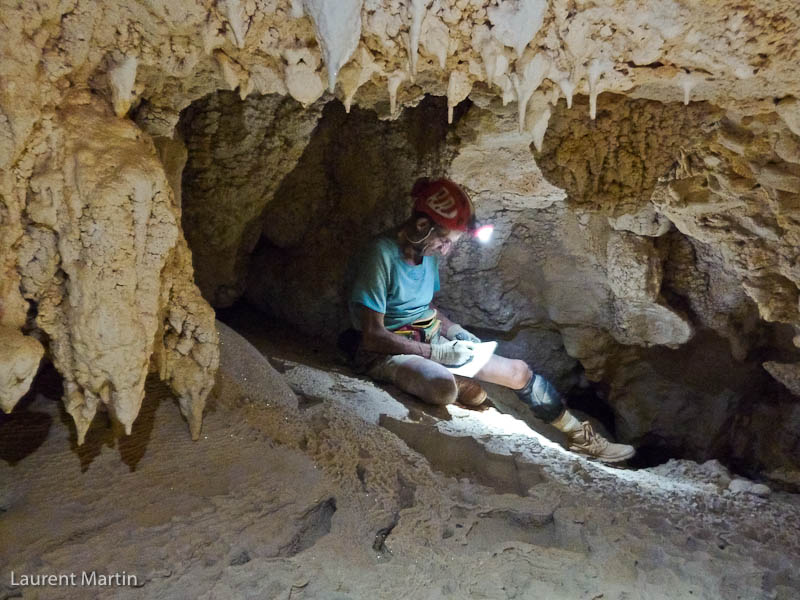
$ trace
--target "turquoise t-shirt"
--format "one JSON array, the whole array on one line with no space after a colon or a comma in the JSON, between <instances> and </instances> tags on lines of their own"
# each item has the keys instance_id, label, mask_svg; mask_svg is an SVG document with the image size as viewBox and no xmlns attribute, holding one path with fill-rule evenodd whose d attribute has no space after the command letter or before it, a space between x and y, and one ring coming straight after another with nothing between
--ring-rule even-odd
<instances>
[{"instance_id":1,"label":"turquoise t-shirt","mask_svg":"<svg viewBox=\"0 0 800 600\"><path fill-rule=\"evenodd\" d=\"M361 256L349 301L351 320L355 329L361 329L357 311L359 304L385 315L384 322L387 329L393 330L424 317L435 292L439 290L438 257L432 256L424 256L421 265L411 265L405 262L400 247L393 238L382 236L375 239Z\"/></svg>"}]
</instances>

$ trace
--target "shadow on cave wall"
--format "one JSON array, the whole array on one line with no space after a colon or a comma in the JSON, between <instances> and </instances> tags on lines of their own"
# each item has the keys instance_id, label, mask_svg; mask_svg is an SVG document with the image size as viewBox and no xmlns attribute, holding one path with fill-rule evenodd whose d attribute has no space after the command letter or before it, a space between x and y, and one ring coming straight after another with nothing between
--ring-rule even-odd
<instances>
[{"instance_id":1,"label":"shadow on cave wall","mask_svg":"<svg viewBox=\"0 0 800 600\"><path fill-rule=\"evenodd\" d=\"M245 295L248 301L275 318L289 323L310 335L321 335L331 341L347 322L344 299L350 276L348 264L371 237L402 222L409 214L409 191L417 177L445 172L448 151L447 108L445 98L427 97L416 107L406 109L397 121L380 121L374 112L354 107L348 115L339 102L326 104L319 124L295 169L285 177L259 219L262 225L260 242L251 256Z\"/></svg>"}]
</instances>

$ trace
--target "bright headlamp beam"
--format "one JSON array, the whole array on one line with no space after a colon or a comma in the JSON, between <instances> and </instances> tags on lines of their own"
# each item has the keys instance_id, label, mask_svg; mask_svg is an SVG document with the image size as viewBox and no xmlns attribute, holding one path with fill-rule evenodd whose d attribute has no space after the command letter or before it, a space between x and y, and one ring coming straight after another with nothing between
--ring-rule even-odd
<instances>
[{"instance_id":1,"label":"bright headlamp beam","mask_svg":"<svg viewBox=\"0 0 800 600\"><path fill-rule=\"evenodd\" d=\"M493 235L494 226L490 224L480 226L472 235L482 243L488 243Z\"/></svg>"}]
</instances>

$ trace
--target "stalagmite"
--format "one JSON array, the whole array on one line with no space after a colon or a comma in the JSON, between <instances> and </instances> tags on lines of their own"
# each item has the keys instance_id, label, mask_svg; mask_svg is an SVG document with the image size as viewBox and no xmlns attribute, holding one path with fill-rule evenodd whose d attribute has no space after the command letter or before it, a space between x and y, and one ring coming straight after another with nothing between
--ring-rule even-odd
<instances>
[{"instance_id":1,"label":"stalagmite","mask_svg":"<svg viewBox=\"0 0 800 600\"><path fill-rule=\"evenodd\" d=\"M390 114L395 116L397 105L397 91L402 82L408 78L407 72L403 70L399 70L387 76L387 86L390 99Z\"/></svg>"},{"instance_id":2,"label":"stalagmite","mask_svg":"<svg viewBox=\"0 0 800 600\"><path fill-rule=\"evenodd\" d=\"M245 24L245 17L243 7L240 0L222 0L218 5L230 25L236 47L242 49L245 44L245 36L247 32L247 27Z\"/></svg>"},{"instance_id":3,"label":"stalagmite","mask_svg":"<svg viewBox=\"0 0 800 600\"><path fill-rule=\"evenodd\" d=\"M339 71L344 64L348 61L358 46L361 35L361 8L364 0L305 0L304 5L313 22L317 40L322 49L324 61L328 71L328 91L333 93Z\"/></svg>"},{"instance_id":4,"label":"stalagmite","mask_svg":"<svg viewBox=\"0 0 800 600\"><path fill-rule=\"evenodd\" d=\"M128 113L134 98L134 88L138 61L136 57L132 56L127 56L123 61L112 68L109 72L108 76L112 94L112 101L116 115L121 118Z\"/></svg>"},{"instance_id":5,"label":"stalagmite","mask_svg":"<svg viewBox=\"0 0 800 600\"><path fill-rule=\"evenodd\" d=\"M416 75L417 70L418 52L418 48L423 19L427 8L430 4L432 0L411 0L409 7L411 15L411 21L409 29L409 60L411 68L411 76Z\"/></svg>"},{"instance_id":6,"label":"stalagmite","mask_svg":"<svg viewBox=\"0 0 800 600\"><path fill-rule=\"evenodd\" d=\"M551 64L549 59L543 53L539 53L531 58L530 55L517 62L516 67L517 71L511 75L511 80L514 86L516 93L518 105L519 129L520 133L524 130L526 110L529 99L539 86L550 69Z\"/></svg>"},{"instance_id":7,"label":"stalagmite","mask_svg":"<svg viewBox=\"0 0 800 600\"><path fill-rule=\"evenodd\" d=\"M600 92L599 83L601 76L614 66L608 60L595 58L591 60L587 68L590 97L590 117L593 121L596 116L596 105L597 97Z\"/></svg>"},{"instance_id":8,"label":"stalagmite","mask_svg":"<svg viewBox=\"0 0 800 600\"><path fill-rule=\"evenodd\" d=\"M450 73L447 92L448 116L448 124L452 123L453 113L453 108L467 97L472 87L472 83L466 74L460 71L454 71Z\"/></svg>"},{"instance_id":9,"label":"stalagmite","mask_svg":"<svg viewBox=\"0 0 800 600\"><path fill-rule=\"evenodd\" d=\"M547 0L501 0L499 6L490 7L487 11L489 19L493 26L492 33L497 40L503 44L514 48L519 59L522 55L525 49L538 32L543 23L544 15L548 6Z\"/></svg>"}]
</instances>

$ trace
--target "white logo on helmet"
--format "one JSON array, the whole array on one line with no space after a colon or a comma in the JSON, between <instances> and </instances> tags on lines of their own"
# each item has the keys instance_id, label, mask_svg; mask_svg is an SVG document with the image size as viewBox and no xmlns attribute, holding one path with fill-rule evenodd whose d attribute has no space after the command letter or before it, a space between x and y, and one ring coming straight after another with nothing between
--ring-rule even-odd
<instances>
[{"instance_id":1,"label":"white logo on helmet","mask_svg":"<svg viewBox=\"0 0 800 600\"><path fill-rule=\"evenodd\" d=\"M454 199L446 188L442 188L434 194L428 197L426 201L428 207L438 214L445 218L450 219L455 218L458 213L455 200Z\"/></svg>"}]
</instances>

